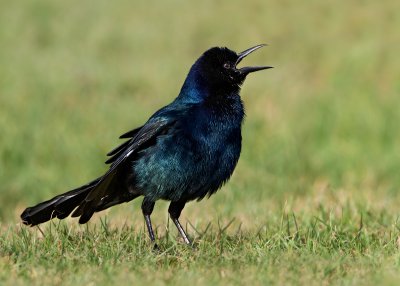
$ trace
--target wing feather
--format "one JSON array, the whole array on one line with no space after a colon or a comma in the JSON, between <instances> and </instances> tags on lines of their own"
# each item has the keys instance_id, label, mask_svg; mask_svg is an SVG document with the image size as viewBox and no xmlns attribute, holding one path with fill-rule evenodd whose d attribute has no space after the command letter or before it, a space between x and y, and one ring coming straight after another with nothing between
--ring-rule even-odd
<instances>
[{"instance_id":1,"label":"wing feather","mask_svg":"<svg viewBox=\"0 0 400 286\"><path fill-rule=\"evenodd\" d=\"M118 169L132 154L142 150L142 147L145 147L147 142L161 134L166 132L175 122L173 119L165 117L157 117L151 119L137 131L134 137L112 151L113 155L107 162L112 163L108 171L101 178L97 184L87 196L80 206L76 209L72 215L74 217L81 216L79 222L84 223L88 221L96 210L96 208L99 203L108 193L113 192L113 189L108 188L110 185Z\"/></svg>"}]
</instances>

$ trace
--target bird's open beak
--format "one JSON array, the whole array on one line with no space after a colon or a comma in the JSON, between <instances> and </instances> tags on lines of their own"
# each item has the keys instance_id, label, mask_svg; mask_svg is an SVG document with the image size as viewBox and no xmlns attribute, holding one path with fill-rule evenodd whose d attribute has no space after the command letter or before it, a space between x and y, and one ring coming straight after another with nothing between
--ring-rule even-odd
<instances>
[{"instance_id":1,"label":"bird's open beak","mask_svg":"<svg viewBox=\"0 0 400 286\"><path fill-rule=\"evenodd\" d=\"M238 53L238 58L235 64L235 68L242 60L242 59L249 55L251 53L262 47L266 46L266 44L260 44L245 50L245 51ZM261 70L273 68L274 67L268 66L254 66L252 67L244 67L237 69L240 73L246 75L252 72L258 71Z\"/></svg>"}]
</instances>

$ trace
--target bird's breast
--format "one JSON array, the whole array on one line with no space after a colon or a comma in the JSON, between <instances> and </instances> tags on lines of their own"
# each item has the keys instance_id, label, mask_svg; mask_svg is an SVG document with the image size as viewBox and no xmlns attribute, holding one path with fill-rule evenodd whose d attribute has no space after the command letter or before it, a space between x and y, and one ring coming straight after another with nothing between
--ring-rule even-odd
<instances>
[{"instance_id":1,"label":"bird's breast","mask_svg":"<svg viewBox=\"0 0 400 286\"><path fill-rule=\"evenodd\" d=\"M221 113L205 108L193 109L187 117L180 118L174 128L169 133L159 137L155 145L145 150L142 154L140 159L135 162L134 166L138 187L143 190L144 194L155 200L162 199L175 201L182 199L188 200L199 199L218 190L230 177L239 159L241 148L241 125L244 115L243 110L237 112Z\"/></svg>"}]
</instances>

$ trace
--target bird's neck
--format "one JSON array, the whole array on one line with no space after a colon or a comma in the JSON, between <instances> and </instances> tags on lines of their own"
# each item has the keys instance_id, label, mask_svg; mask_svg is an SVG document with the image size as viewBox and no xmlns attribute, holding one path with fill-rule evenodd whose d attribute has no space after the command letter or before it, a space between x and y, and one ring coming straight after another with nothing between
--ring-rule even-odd
<instances>
[{"instance_id":1,"label":"bird's neck","mask_svg":"<svg viewBox=\"0 0 400 286\"><path fill-rule=\"evenodd\" d=\"M203 101L205 97L206 98L209 91L208 90L207 85L201 77L197 76L193 76L189 74L186 79L182 87L178 97L177 100L182 101L189 103L199 103Z\"/></svg>"},{"instance_id":2,"label":"bird's neck","mask_svg":"<svg viewBox=\"0 0 400 286\"><path fill-rule=\"evenodd\" d=\"M217 99L220 97L224 97L228 95L238 95L240 91L240 87L222 86L217 86L214 84L212 84L206 80L199 74L195 74L194 75L192 71L187 77L176 100L183 101L189 103L198 103L205 102L211 100Z\"/></svg>"}]
</instances>

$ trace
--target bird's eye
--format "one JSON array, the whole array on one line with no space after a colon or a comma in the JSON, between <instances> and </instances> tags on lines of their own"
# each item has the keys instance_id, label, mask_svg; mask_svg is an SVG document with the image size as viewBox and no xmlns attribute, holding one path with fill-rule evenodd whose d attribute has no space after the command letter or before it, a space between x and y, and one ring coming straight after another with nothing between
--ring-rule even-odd
<instances>
[{"instance_id":1,"label":"bird's eye","mask_svg":"<svg viewBox=\"0 0 400 286\"><path fill-rule=\"evenodd\" d=\"M224 63L223 67L226 69L229 69L231 67L229 63Z\"/></svg>"}]
</instances>

